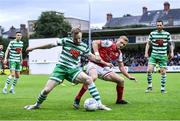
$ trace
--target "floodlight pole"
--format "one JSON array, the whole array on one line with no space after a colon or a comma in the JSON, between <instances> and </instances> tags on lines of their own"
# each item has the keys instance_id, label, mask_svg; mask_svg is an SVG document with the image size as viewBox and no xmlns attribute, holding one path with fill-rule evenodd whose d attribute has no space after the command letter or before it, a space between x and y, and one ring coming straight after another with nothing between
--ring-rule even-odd
<instances>
[{"instance_id":1,"label":"floodlight pole","mask_svg":"<svg viewBox=\"0 0 180 121\"><path fill-rule=\"evenodd\" d=\"M92 42L91 37L91 0L88 0L89 6L89 37L88 35L89 39L88 41L89 43L89 47L91 52L91 46Z\"/></svg>"}]
</instances>

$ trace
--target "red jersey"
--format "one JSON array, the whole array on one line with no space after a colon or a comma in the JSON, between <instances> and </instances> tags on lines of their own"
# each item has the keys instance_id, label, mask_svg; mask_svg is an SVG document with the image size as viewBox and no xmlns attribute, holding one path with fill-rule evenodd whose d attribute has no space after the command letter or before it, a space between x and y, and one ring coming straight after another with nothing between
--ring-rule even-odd
<instances>
[{"instance_id":1,"label":"red jersey","mask_svg":"<svg viewBox=\"0 0 180 121\"><path fill-rule=\"evenodd\" d=\"M98 50L101 58L102 58L102 60L106 62L110 62L111 63L112 61L116 61L120 62L118 61L122 62L122 54L120 50L119 50L114 42L108 40L104 40L103 42L102 40ZM103 64L95 63L98 65L104 67L104 66Z\"/></svg>"}]
</instances>

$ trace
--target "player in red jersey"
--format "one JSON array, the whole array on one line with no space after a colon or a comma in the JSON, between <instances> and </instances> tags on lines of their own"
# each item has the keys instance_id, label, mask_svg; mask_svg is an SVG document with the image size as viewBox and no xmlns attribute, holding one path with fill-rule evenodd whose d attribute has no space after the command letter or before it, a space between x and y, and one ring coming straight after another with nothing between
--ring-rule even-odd
<instances>
[{"instance_id":1,"label":"player in red jersey","mask_svg":"<svg viewBox=\"0 0 180 121\"><path fill-rule=\"evenodd\" d=\"M117 41L116 43L111 41L105 40L104 41L100 40L93 41L92 46L95 54L97 58L100 58L106 62L111 62L111 63L115 61L118 63L119 69L122 73L125 76L131 80L136 80L135 77L131 76L125 69L122 57L122 53L121 53L120 49L124 48L128 43L128 38L125 36L120 36ZM87 65L87 69L86 71L93 79L94 82L98 77L106 81L108 81L113 82L117 84L116 89L117 93L117 97L116 104L128 104L128 102L124 100L123 101L124 83L124 79L114 72L113 73L112 68L104 66L104 65L96 63L91 61ZM73 106L77 109L78 109L80 105L79 106L80 100L81 98L86 91L87 89L87 85L83 85L77 96L75 98Z\"/></svg>"}]
</instances>

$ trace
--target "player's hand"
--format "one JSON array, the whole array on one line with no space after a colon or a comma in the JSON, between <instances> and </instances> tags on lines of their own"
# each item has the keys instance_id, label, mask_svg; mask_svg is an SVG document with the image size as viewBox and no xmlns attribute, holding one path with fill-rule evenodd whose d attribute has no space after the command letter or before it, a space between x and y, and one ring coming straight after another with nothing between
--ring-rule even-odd
<instances>
[{"instance_id":1,"label":"player's hand","mask_svg":"<svg viewBox=\"0 0 180 121\"><path fill-rule=\"evenodd\" d=\"M7 59L4 59L4 60L3 64L6 65L7 63Z\"/></svg>"},{"instance_id":2,"label":"player's hand","mask_svg":"<svg viewBox=\"0 0 180 121\"><path fill-rule=\"evenodd\" d=\"M26 50L27 53L31 52L33 49L28 47Z\"/></svg>"},{"instance_id":3,"label":"player's hand","mask_svg":"<svg viewBox=\"0 0 180 121\"><path fill-rule=\"evenodd\" d=\"M149 57L148 53L145 53L144 57L147 58Z\"/></svg>"},{"instance_id":4,"label":"player's hand","mask_svg":"<svg viewBox=\"0 0 180 121\"><path fill-rule=\"evenodd\" d=\"M3 65L4 69L7 69L9 67L5 64Z\"/></svg>"},{"instance_id":5,"label":"player's hand","mask_svg":"<svg viewBox=\"0 0 180 121\"><path fill-rule=\"evenodd\" d=\"M174 53L170 53L169 56L169 60L173 59L174 55Z\"/></svg>"},{"instance_id":6,"label":"player's hand","mask_svg":"<svg viewBox=\"0 0 180 121\"><path fill-rule=\"evenodd\" d=\"M115 66L111 63L106 63L106 67L107 66L111 68Z\"/></svg>"},{"instance_id":7,"label":"player's hand","mask_svg":"<svg viewBox=\"0 0 180 121\"><path fill-rule=\"evenodd\" d=\"M132 76L130 76L129 79L134 81L137 82L136 78Z\"/></svg>"},{"instance_id":8,"label":"player's hand","mask_svg":"<svg viewBox=\"0 0 180 121\"><path fill-rule=\"evenodd\" d=\"M100 63L101 59L99 55L95 55L95 59L98 63L99 61Z\"/></svg>"}]
</instances>

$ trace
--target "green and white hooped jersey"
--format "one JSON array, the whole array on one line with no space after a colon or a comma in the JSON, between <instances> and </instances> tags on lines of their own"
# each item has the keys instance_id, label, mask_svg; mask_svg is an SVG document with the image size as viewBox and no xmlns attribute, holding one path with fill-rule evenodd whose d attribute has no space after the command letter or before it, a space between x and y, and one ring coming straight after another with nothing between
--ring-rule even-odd
<instances>
[{"instance_id":1,"label":"green and white hooped jersey","mask_svg":"<svg viewBox=\"0 0 180 121\"><path fill-rule=\"evenodd\" d=\"M82 54L83 55L88 56L90 53L90 51L87 45L88 44L86 44L82 42L81 43L76 45L73 41L72 38L62 38L57 41L57 45L63 46L62 47L62 51L59 57L58 64L60 64L66 67L71 68L75 68L80 67L80 62Z\"/></svg>"},{"instance_id":2,"label":"green and white hooped jersey","mask_svg":"<svg viewBox=\"0 0 180 121\"><path fill-rule=\"evenodd\" d=\"M152 50L151 55L163 56L167 56L168 44L171 40L172 42L170 33L163 30L160 32L159 33L156 29L155 31L152 31L149 36L149 41L151 42L152 46Z\"/></svg>"},{"instance_id":3,"label":"green and white hooped jersey","mask_svg":"<svg viewBox=\"0 0 180 121\"><path fill-rule=\"evenodd\" d=\"M9 52L9 61L20 62L21 62L22 59L21 56L23 46L23 42L21 41L17 41L16 39L11 41L10 42L8 46Z\"/></svg>"},{"instance_id":4,"label":"green and white hooped jersey","mask_svg":"<svg viewBox=\"0 0 180 121\"><path fill-rule=\"evenodd\" d=\"M2 51L0 51L0 61L2 61L4 57L4 52Z\"/></svg>"}]
</instances>

